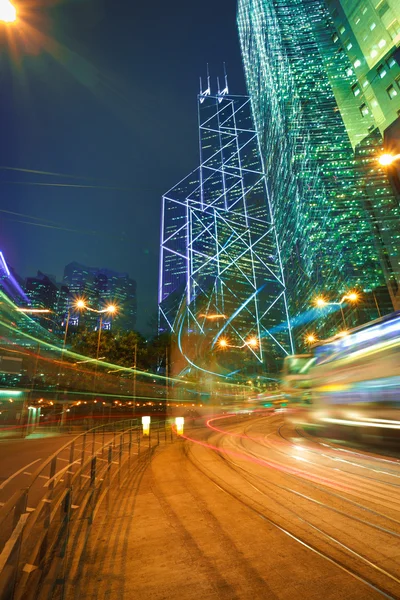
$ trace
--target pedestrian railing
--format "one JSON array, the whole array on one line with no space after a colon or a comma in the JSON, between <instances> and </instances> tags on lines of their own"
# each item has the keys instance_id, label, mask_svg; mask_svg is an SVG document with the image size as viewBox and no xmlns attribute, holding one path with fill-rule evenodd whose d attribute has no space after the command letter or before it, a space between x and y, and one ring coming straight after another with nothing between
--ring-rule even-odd
<instances>
[{"instance_id":1,"label":"pedestrian railing","mask_svg":"<svg viewBox=\"0 0 400 600\"><path fill-rule=\"evenodd\" d=\"M108 497L112 487L120 484L122 475L139 462L141 453L160 443L160 439L173 441L173 428L163 420L152 424L149 436L143 437L138 419L130 419L96 427L81 434L72 439L44 462L31 477L28 487L17 491L0 509L0 600L31 600L39 598L63 598L65 589L66 559L68 548L73 544L77 549L83 537L88 535L90 527L103 500Z\"/></svg>"}]
</instances>

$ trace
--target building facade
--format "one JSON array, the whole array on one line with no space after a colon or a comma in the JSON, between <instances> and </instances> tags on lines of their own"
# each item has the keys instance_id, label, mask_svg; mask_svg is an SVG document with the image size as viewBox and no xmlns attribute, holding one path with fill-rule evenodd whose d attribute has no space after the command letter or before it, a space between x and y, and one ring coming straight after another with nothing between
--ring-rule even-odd
<instances>
[{"instance_id":1,"label":"building facade","mask_svg":"<svg viewBox=\"0 0 400 600\"><path fill-rule=\"evenodd\" d=\"M354 82L347 54L338 52L334 40L336 30L324 0L238 0L238 27L247 84L257 131L260 135L261 149L281 243L282 262L287 284L290 313L299 340L317 314L310 308L316 296L321 295L332 301L337 301L350 289L358 289L367 298L387 286L392 302L396 302L399 284L397 227L394 196L385 173L377 163L377 146L366 145L356 157L332 84L336 79L338 88L350 90ZM325 336L336 331L340 322L340 315L332 316L329 327L320 333ZM372 302L369 311L365 308L362 321L379 315ZM390 312L392 306L390 300L384 300L379 312ZM357 325L357 314L353 313L349 325ZM353 105L358 117L362 118L358 106Z\"/></svg>"},{"instance_id":2,"label":"building facade","mask_svg":"<svg viewBox=\"0 0 400 600\"><path fill-rule=\"evenodd\" d=\"M279 359L292 351L291 334L286 302L286 289L281 266L279 246L260 153L258 136L253 126L249 97L229 95L227 86L213 94L209 86L198 95L200 166L163 196L159 291L160 331L172 331L176 336L180 351L191 368L228 377L234 361L239 372L244 363L264 365L268 357L267 370L273 370ZM231 365L228 357L236 355ZM242 364L237 360L237 351L241 357ZM219 351L223 346L227 349L226 353Z\"/></svg>"},{"instance_id":3,"label":"building facade","mask_svg":"<svg viewBox=\"0 0 400 600\"><path fill-rule=\"evenodd\" d=\"M335 29L331 37L337 53L346 55L348 60L347 68L351 77L350 86L341 87L339 79L330 72L330 81L351 142L355 149L376 127L383 138L388 129L400 117L400 66L396 58L396 51L400 45L400 3L396 0L327 0L327 4Z\"/></svg>"}]
</instances>

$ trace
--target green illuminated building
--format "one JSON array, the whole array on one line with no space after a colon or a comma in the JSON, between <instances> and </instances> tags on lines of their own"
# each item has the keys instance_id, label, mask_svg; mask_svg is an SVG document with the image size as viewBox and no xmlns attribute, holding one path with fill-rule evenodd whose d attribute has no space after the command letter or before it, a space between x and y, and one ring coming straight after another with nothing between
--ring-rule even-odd
<instances>
[{"instance_id":1,"label":"green illuminated building","mask_svg":"<svg viewBox=\"0 0 400 600\"><path fill-rule=\"evenodd\" d=\"M357 288L362 291L365 299L363 310L348 316L349 325L378 316L372 301L373 293L388 286L392 302L396 301L400 276L399 272L398 208L385 173L376 162L377 146L382 145L378 133L368 136L355 154L338 102L338 89L350 91L355 79L347 53L338 52L334 39L336 28L323 0L238 0L238 26L248 90L251 98L253 115L260 138L264 164L281 244L281 255L287 284L290 314L299 339L317 316L314 310L309 310L315 296L322 294L331 301L338 301L348 289ZM341 321L338 310L325 324L324 336L337 330ZM392 308L390 302L381 301L380 312L389 312Z\"/></svg>"},{"instance_id":2,"label":"green illuminated building","mask_svg":"<svg viewBox=\"0 0 400 600\"><path fill-rule=\"evenodd\" d=\"M346 54L349 64L350 86L340 86L340 78L335 78L333 73L329 72L331 84L351 142L355 149L376 127L383 137L386 131L400 116L400 66L396 59L396 52L400 44L400 2L396 0L328 0L327 5L335 27L332 38L337 54Z\"/></svg>"}]
</instances>

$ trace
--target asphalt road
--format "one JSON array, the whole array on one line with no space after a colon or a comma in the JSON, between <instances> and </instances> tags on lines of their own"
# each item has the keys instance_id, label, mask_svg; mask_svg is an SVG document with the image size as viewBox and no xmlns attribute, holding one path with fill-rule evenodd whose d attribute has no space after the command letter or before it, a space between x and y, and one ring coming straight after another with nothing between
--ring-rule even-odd
<instances>
[{"instance_id":1,"label":"asphalt road","mask_svg":"<svg viewBox=\"0 0 400 600\"><path fill-rule=\"evenodd\" d=\"M337 446L325 440L311 439L295 429L283 414L271 412L263 416L221 417L211 419L206 426L186 429L184 438L173 444L162 444L140 459L138 466L119 489L115 490L108 509L104 505L94 523L85 552L68 564L67 600L151 598L155 600L242 599L351 599L400 598L400 462L394 458Z\"/></svg>"},{"instance_id":2,"label":"asphalt road","mask_svg":"<svg viewBox=\"0 0 400 600\"><path fill-rule=\"evenodd\" d=\"M77 435L48 435L40 433L29 436L24 439L0 439L0 507L4 505L11 496L17 491L31 486L28 498L28 509L33 510L48 491L48 484L50 477L50 465L43 469L36 479L34 477L36 472L42 468L47 460L55 453L74 439ZM84 439L80 438L75 444L74 455L72 463L70 461L70 453L68 447L58 455L56 465L56 481L63 481L58 474L67 471L72 475L80 466L80 452ZM95 449L101 448L104 439L101 434L94 439ZM87 450L91 451L93 440L89 433L86 445ZM105 444L112 438L112 434L106 434L104 440Z\"/></svg>"}]
</instances>

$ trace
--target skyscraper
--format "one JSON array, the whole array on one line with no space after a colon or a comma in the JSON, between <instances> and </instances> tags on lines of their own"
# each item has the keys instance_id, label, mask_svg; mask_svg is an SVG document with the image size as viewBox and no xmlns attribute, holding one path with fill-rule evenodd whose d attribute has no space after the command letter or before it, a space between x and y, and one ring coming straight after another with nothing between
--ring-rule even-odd
<instances>
[{"instance_id":1,"label":"skyscraper","mask_svg":"<svg viewBox=\"0 0 400 600\"><path fill-rule=\"evenodd\" d=\"M329 71L330 81L352 144L354 148L377 127L382 137L390 133L390 127L400 118L400 66L395 57L396 50L400 45L400 3L396 0L378 0L374 2L370 0L328 0L327 4L335 29L332 35L332 41L335 45L337 54L345 54L350 62L347 66L351 78L350 86L340 86L340 79Z\"/></svg>"},{"instance_id":2,"label":"skyscraper","mask_svg":"<svg viewBox=\"0 0 400 600\"><path fill-rule=\"evenodd\" d=\"M308 319L316 316L308 311L316 295L326 294L329 299L337 302L348 289L356 288L368 294L387 284L393 303L397 300L400 272L398 266L398 245L395 238L397 224L393 217L393 194L384 174L367 148L362 157L355 156L331 83L334 77L351 91L352 76L348 57L343 53L338 53L333 39L335 28L323 0L238 0L238 25L246 78L256 127L260 136L262 153L281 245L282 262L287 284L290 312L300 337ZM336 325L332 320L332 329L323 333L333 333ZM383 311L391 310L388 304Z\"/></svg>"},{"instance_id":3,"label":"skyscraper","mask_svg":"<svg viewBox=\"0 0 400 600\"><path fill-rule=\"evenodd\" d=\"M159 292L160 331L172 331L176 334L180 350L189 365L203 371L229 376L229 349L242 351L244 357L241 365L235 366L239 371L246 359L262 365L268 356L268 370L277 368L277 359L292 351L291 335L286 303L286 293L273 214L259 149L259 139L252 122L249 97L229 95L227 87L212 94L209 77L208 86L198 95L200 166L163 196ZM224 358L216 356L221 345L228 350Z\"/></svg>"},{"instance_id":4,"label":"skyscraper","mask_svg":"<svg viewBox=\"0 0 400 600\"><path fill-rule=\"evenodd\" d=\"M25 291L31 307L39 309L47 309L53 313L52 319L49 314L45 315L33 316L33 319L40 323L46 329L54 329L57 324L57 306L59 291L55 281L56 280L38 270L36 277L27 277L25 284Z\"/></svg>"}]
</instances>

